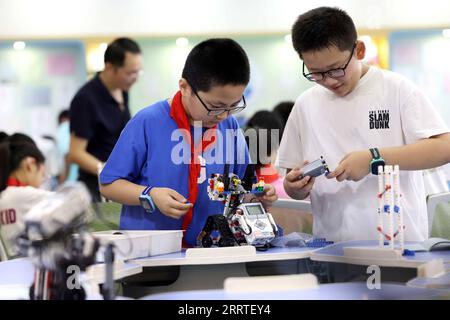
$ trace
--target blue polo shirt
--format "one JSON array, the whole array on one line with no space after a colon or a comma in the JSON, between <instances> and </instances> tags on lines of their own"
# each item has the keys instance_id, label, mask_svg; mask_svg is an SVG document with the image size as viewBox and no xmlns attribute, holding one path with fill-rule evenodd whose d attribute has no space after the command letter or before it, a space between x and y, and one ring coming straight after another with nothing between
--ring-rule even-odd
<instances>
[{"instance_id":1,"label":"blue polo shirt","mask_svg":"<svg viewBox=\"0 0 450 320\"><path fill-rule=\"evenodd\" d=\"M156 103L140 111L132 118L123 131L108 160L100 176L101 184L108 184L118 179L124 179L143 186L148 185L159 187L171 188L187 198L188 194L188 185L190 150L189 144L184 140L174 120L170 116L170 106L166 100ZM249 154L244 137L235 118L231 116L218 124L218 138L213 147L202 154L203 160L201 172L198 181L198 196L193 211L192 221L185 235L185 241L191 245L195 245L197 236L203 227L208 216L223 213L223 203L210 200L207 194L208 177L212 174L224 172L225 163L230 163L230 172L237 174L242 180L249 160ZM119 228L130 230L181 230L183 218L177 220L164 215L158 210L150 214L144 211L143 207L123 205ZM191 127L191 134L199 140L204 129Z\"/></svg>"}]
</instances>

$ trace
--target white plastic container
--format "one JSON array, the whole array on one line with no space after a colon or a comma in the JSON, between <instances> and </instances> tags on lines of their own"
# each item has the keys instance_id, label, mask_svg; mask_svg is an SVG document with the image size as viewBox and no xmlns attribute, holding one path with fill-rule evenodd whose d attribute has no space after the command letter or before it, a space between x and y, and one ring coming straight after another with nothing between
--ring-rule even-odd
<instances>
[{"instance_id":1,"label":"white plastic container","mask_svg":"<svg viewBox=\"0 0 450 320\"><path fill-rule=\"evenodd\" d=\"M97 254L97 262L104 262L104 255L105 245L110 242L113 242L116 248L115 251L115 258L118 260L127 260L164 254L181 251L183 231L181 230L111 230L107 231L95 232L92 234L99 239L102 246Z\"/></svg>"}]
</instances>

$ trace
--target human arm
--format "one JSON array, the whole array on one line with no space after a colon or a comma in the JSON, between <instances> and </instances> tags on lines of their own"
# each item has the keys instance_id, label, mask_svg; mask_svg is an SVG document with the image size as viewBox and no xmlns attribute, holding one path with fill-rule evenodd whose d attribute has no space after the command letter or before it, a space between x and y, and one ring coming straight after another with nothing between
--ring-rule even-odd
<instances>
[{"instance_id":1,"label":"human arm","mask_svg":"<svg viewBox=\"0 0 450 320\"><path fill-rule=\"evenodd\" d=\"M270 205L274 202L278 200L278 196L275 189L273 185L269 184L265 184L264 186L263 195L258 196L258 198L265 207ZM246 195L246 197L244 197L244 201L247 202L251 202L256 197L252 194L250 195Z\"/></svg>"},{"instance_id":2,"label":"human arm","mask_svg":"<svg viewBox=\"0 0 450 320\"><path fill-rule=\"evenodd\" d=\"M438 167L450 162L450 133L446 133L431 137L427 139L423 139L411 144L399 147L392 147L379 149L381 156L387 165L399 165L402 170L423 170ZM360 150L346 155L341 161L335 170L326 177L330 179L336 178L340 182L346 180L355 181L359 181L369 174L369 165L372 158L371 154L369 150Z\"/></svg>"},{"instance_id":3,"label":"human arm","mask_svg":"<svg viewBox=\"0 0 450 320\"><path fill-rule=\"evenodd\" d=\"M308 176L301 178L303 173L300 167L296 167L293 169L287 169L287 173L284 180L283 185L286 192L291 198L298 200L302 200L308 197L313 187L315 180L316 179ZM304 166L309 163L306 160L303 165Z\"/></svg>"},{"instance_id":4,"label":"human arm","mask_svg":"<svg viewBox=\"0 0 450 320\"><path fill-rule=\"evenodd\" d=\"M71 102L70 111L70 132L69 155L69 161L77 164L81 169L94 175L98 175L98 168L102 163L101 161L87 151L87 147L90 140L95 138L94 129L97 124L97 115L94 107L95 103L85 94L77 94Z\"/></svg>"},{"instance_id":5,"label":"human arm","mask_svg":"<svg viewBox=\"0 0 450 320\"><path fill-rule=\"evenodd\" d=\"M178 219L187 213L192 206L191 202L186 204L187 200L175 190L167 188L159 188L155 187L151 189L150 194L154 203L161 213L172 218ZM119 179L109 184L100 184L100 191L102 195L109 199L122 204L134 206L140 206L139 197L146 186L142 186L123 179Z\"/></svg>"},{"instance_id":6,"label":"human arm","mask_svg":"<svg viewBox=\"0 0 450 320\"><path fill-rule=\"evenodd\" d=\"M86 147L87 149L88 140L77 136L72 132L70 140L69 161L78 164L81 169L94 175L98 175L98 165L103 163L101 161L91 154L87 152Z\"/></svg>"}]
</instances>

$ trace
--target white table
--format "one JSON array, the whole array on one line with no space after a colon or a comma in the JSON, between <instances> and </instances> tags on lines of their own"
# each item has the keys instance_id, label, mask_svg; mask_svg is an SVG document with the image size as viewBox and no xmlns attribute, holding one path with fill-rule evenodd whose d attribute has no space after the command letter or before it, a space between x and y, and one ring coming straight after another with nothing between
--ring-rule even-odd
<instances>
[{"instance_id":1,"label":"white table","mask_svg":"<svg viewBox=\"0 0 450 320\"><path fill-rule=\"evenodd\" d=\"M275 291L244 293L233 293L222 290L204 290L164 293L148 295L142 300L234 300L238 301L245 300L252 300L256 301L265 300L386 300L409 299L420 299L449 298L449 291L415 288L409 287L404 285L390 284L382 284L380 289L368 290L366 283L337 283L335 284L324 284L312 289L301 289L295 290Z\"/></svg>"},{"instance_id":2,"label":"white table","mask_svg":"<svg viewBox=\"0 0 450 320\"><path fill-rule=\"evenodd\" d=\"M0 263L0 299L29 299L29 288L33 282L34 274L34 267L28 258L19 258ZM88 292L88 295L95 295L99 294L98 289L98 285L104 283L105 277L105 264L96 264L89 267L85 272L81 273L79 281ZM120 261L116 261L114 267L113 280L119 280L129 276L137 274L142 272L142 266L131 263L125 263Z\"/></svg>"},{"instance_id":3,"label":"white table","mask_svg":"<svg viewBox=\"0 0 450 320\"><path fill-rule=\"evenodd\" d=\"M316 261L341 263L367 266L372 265L377 265L381 267L391 267L412 268L416 268L423 264L431 261L435 259L442 259L446 263L450 262L450 251L415 252L415 256L405 256L397 260L383 260L363 259L344 256L344 247L378 247L378 241L374 240L367 240L365 241L352 241L337 243L315 251L311 255L311 260ZM414 244L412 242L408 244Z\"/></svg>"},{"instance_id":4,"label":"white table","mask_svg":"<svg viewBox=\"0 0 450 320\"><path fill-rule=\"evenodd\" d=\"M223 288L223 283L226 278L231 277L242 277L249 276L246 267L246 263L261 262L277 262L281 263L285 261L306 259L310 257L312 252L318 249L293 247L281 248L270 248L266 251L256 251L253 246L244 246L240 247L214 248L190 249L175 253L131 260L129 261L145 268L160 267L179 266L179 275L175 282L166 286L161 286L147 287L144 292L148 293L202 289L219 289ZM151 269L143 271L151 273ZM200 251L199 255L195 254Z\"/></svg>"},{"instance_id":5,"label":"white table","mask_svg":"<svg viewBox=\"0 0 450 320\"><path fill-rule=\"evenodd\" d=\"M450 293L450 263L448 263L444 265L445 273L434 277L424 278L426 277L418 277L411 280L407 283L408 286L420 288L440 289L444 289L449 291Z\"/></svg>"}]
</instances>

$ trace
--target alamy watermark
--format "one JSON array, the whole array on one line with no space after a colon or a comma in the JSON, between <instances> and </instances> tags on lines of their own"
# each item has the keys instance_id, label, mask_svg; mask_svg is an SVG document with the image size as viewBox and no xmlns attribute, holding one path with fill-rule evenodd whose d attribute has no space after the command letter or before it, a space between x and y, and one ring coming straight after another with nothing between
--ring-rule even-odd
<instances>
[{"instance_id":1,"label":"alamy watermark","mask_svg":"<svg viewBox=\"0 0 450 320\"><path fill-rule=\"evenodd\" d=\"M227 129L223 131L210 129L204 130L202 126L202 122L194 122L193 135L189 130L181 129L177 129L172 132L171 137L171 142L177 142L171 151L171 159L173 164L190 164L191 160L191 148L190 141L194 141L194 155L192 158L194 162L199 164L204 159L205 165L233 163L234 164L258 163L264 165L270 164L273 156L279 148L280 138L280 129L247 128L245 131L239 128L235 129ZM200 146L210 144L203 150ZM249 150L250 159L248 159L246 150Z\"/></svg>"},{"instance_id":2,"label":"alamy watermark","mask_svg":"<svg viewBox=\"0 0 450 320\"><path fill-rule=\"evenodd\" d=\"M366 282L367 288L370 290L381 290L381 268L376 265L372 265L367 268L367 274L370 274Z\"/></svg>"},{"instance_id":3,"label":"alamy watermark","mask_svg":"<svg viewBox=\"0 0 450 320\"><path fill-rule=\"evenodd\" d=\"M66 285L69 290L72 290L77 289L77 290L81 289L81 285L79 281L80 277L81 271L80 267L76 265L69 265L65 273L69 275L66 281Z\"/></svg>"}]
</instances>

